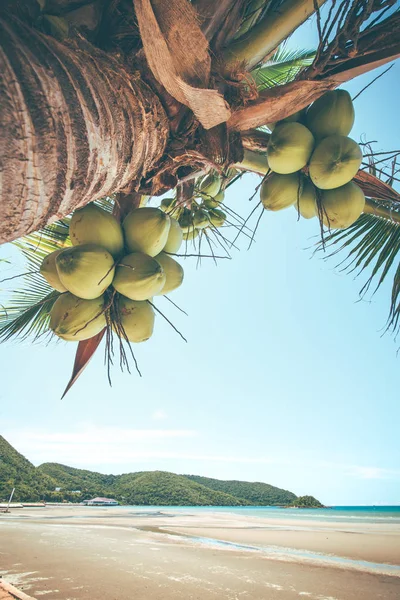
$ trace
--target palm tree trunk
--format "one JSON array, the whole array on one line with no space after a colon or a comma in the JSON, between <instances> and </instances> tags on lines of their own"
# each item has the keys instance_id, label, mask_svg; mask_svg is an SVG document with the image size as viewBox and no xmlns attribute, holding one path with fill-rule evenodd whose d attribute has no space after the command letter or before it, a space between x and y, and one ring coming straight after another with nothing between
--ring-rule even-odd
<instances>
[{"instance_id":1,"label":"palm tree trunk","mask_svg":"<svg viewBox=\"0 0 400 600\"><path fill-rule=\"evenodd\" d=\"M92 46L81 37L65 45L28 27L14 18L8 17L0 23L0 242L9 241L35 230L70 213L76 208L96 199L123 190L129 184L137 182L152 169L164 152L169 132L168 121L157 96L140 78L138 72L132 75L119 62Z\"/></svg>"}]
</instances>

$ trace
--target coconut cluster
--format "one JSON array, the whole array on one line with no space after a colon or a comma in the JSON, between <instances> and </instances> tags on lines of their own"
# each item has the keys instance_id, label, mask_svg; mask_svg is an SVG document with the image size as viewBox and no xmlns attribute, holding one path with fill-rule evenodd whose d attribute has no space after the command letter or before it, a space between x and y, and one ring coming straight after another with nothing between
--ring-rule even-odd
<instances>
[{"instance_id":1,"label":"coconut cluster","mask_svg":"<svg viewBox=\"0 0 400 600\"><path fill-rule=\"evenodd\" d=\"M215 227L219 228L225 224L227 217L226 213L221 210L218 206L224 201L224 192L221 188L222 181L219 175L209 174L202 179L198 187L194 196L190 202L190 206L182 206L176 198L164 198L161 202L160 208L167 214L176 218L183 233L183 240L193 240L198 237L201 231Z\"/></svg>"},{"instance_id":2,"label":"coconut cluster","mask_svg":"<svg viewBox=\"0 0 400 600\"><path fill-rule=\"evenodd\" d=\"M272 173L266 178L261 187L261 201L267 210L277 211L294 205L303 218L311 218L319 214L326 226L333 228L346 228L356 221L363 211L365 204L365 198L361 188L352 181L361 165L362 153L360 146L348 136L354 124L354 108L350 95L345 90L334 90L326 93L309 107L274 125L267 150L268 165Z\"/></svg>"},{"instance_id":3,"label":"coconut cluster","mask_svg":"<svg viewBox=\"0 0 400 600\"><path fill-rule=\"evenodd\" d=\"M72 246L55 251L44 258L40 271L43 276L52 287L61 293L55 302L50 314L50 328L60 338L70 341L78 341L92 338L112 322L115 333L131 342L141 342L147 340L153 333L155 314L151 301L154 296L168 294L182 284L184 274L183 268L171 255L178 251L183 239L183 232L177 220L157 208L144 207L132 210L126 217L121 225L114 216L93 203L74 212L70 222L69 235Z\"/></svg>"}]
</instances>

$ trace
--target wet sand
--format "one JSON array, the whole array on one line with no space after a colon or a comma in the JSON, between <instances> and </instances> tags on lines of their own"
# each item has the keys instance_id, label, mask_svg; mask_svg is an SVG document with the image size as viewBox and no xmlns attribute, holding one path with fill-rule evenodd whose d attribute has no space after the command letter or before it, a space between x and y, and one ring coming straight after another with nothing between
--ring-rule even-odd
<instances>
[{"instance_id":1,"label":"wet sand","mask_svg":"<svg viewBox=\"0 0 400 600\"><path fill-rule=\"evenodd\" d=\"M129 510L80 507L49 507L44 509L16 509L9 515L0 515L0 571L4 578L39 600L42 596L53 600L131 600L208 599L241 600L291 600L295 598L314 600L397 600L400 596L400 526L360 525L255 518L226 513L205 513L175 512L173 508L167 508L158 513L136 509Z\"/></svg>"}]
</instances>

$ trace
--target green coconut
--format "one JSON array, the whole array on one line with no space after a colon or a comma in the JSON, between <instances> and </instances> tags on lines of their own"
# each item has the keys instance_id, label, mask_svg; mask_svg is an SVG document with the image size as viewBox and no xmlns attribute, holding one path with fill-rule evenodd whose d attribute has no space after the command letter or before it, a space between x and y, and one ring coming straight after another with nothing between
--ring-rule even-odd
<instances>
[{"instance_id":1,"label":"green coconut","mask_svg":"<svg viewBox=\"0 0 400 600\"><path fill-rule=\"evenodd\" d=\"M184 233L183 234L183 240L188 241L193 240L199 236L200 230L196 229L193 226L193 228Z\"/></svg>"},{"instance_id":2,"label":"green coconut","mask_svg":"<svg viewBox=\"0 0 400 600\"><path fill-rule=\"evenodd\" d=\"M176 201L174 197L167 197L169 198L164 198L161 202L160 206L160 210L161 210L166 213L170 213L173 209L175 205Z\"/></svg>"},{"instance_id":3,"label":"green coconut","mask_svg":"<svg viewBox=\"0 0 400 600\"><path fill-rule=\"evenodd\" d=\"M281 174L288 174L293 173L301 169L308 163L314 147L314 138L310 131L302 124L295 122L288 122L275 127L268 143L267 154L268 163L272 171Z\"/></svg>"},{"instance_id":4,"label":"green coconut","mask_svg":"<svg viewBox=\"0 0 400 600\"><path fill-rule=\"evenodd\" d=\"M95 244L104 248L116 259L123 254L124 242L122 229L119 223L112 214L102 209L94 204L89 204L83 208L75 210L72 216L69 228L69 233L72 244L75 246L86 244Z\"/></svg>"},{"instance_id":5,"label":"green coconut","mask_svg":"<svg viewBox=\"0 0 400 600\"><path fill-rule=\"evenodd\" d=\"M167 242L163 250L164 252L173 253L171 254L177 253L181 245L183 238L183 232L177 220L171 217L170 229L168 235Z\"/></svg>"},{"instance_id":6,"label":"green coconut","mask_svg":"<svg viewBox=\"0 0 400 600\"><path fill-rule=\"evenodd\" d=\"M69 292L83 299L92 299L97 298L102 295L107 288L112 282L114 275L114 260L110 253L103 247L93 244L86 244L79 246L75 246L62 251L56 258L56 265L58 274L61 282Z\"/></svg>"},{"instance_id":7,"label":"green coconut","mask_svg":"<svg viewBox=\"0 0 400 600\"><path fill-rule=\"evenodd\" d=\"M299 213L303 218L309 219L315 217L317 214L316 191L315 187L309 179L305 177L303 179L303 185L302 192L299 199L298 203L296 202L294 206Z\"/></svg>"},{"instance_id":8,"label":"green coconut","mask_svg":"<svg viewBox=\"0 0 400 600\"><path fill-rule=\"evenodd\" d=\"M198 209L195 213L193 217L193 225L198 229L203 229L207 228L210 224L210 219L209 215L207 211L203 209Z\"/></svg>"},{"instance_id":9,"label":"green coconut","mask_svg":"<svg viewBox=\"0 0 400 600\"><path fill-rule=\"evenodd\" d=\"M120 295L118 299L118 311L120 322L126 336L130 342L138 343L146 341L152 336L154 327L155 315L154 309L148 301L134 301L124 296Z\"/></svg>"},{"instance_id":10,"label":"green coconut","mask_svg":"<svg viewBox=\"0 0 400 600\"><path fill-rule=\"evenodd\" d=\"M277 211L284 209L296 203L301 196L303 185L302 178L299 173L287 174L279 174L273 173L267 177L262 184L260 191L261 202L266 210Z\"/></svg>"},{"instance_id":11,"label":"green coconut","mask_svg":"<svg viewBox=\"0 0 400 600\"><path fill-rule=\"evenodd\" d=\"M50 329L59 337L68 341L79 341L91 338L96 335L106 327L106 319L104 309L104 296L89 300L84 300L68 292L60 295L55 302L50 312Z\"/></svg>"},{"instance_id":12,"label":"green coconut","mask_svg":"<svg viewBox=\"0 0 400 600\"><path fill-rule=\"evenodd\" d=\"M136 209L129 213L123 222L123 227L125 235L126 245L131 252L142 252L152 257L160 253L164 247L167 241L170 227L170 216L157 208L145 207Z\"/></svg>"},{"instance_id":13,"label":"green coconut","mask_svg":"<svg viewBox=\"0 0 400 600\"><path fill-rule=\"evenodd\" d=\"M223 226L225 222L227 217L226 213L219 209L214 208L216 209L211 209L209 212L210 221L213 226L218 228Z\"/></svg>"},{"instance_id":14,"label":"green coconut","mask_svg":"<svg viewBox=\"0 0 400 600\"><path fill-rule=\"evenodd\" d=\"M316 138L321 139L333 135L337 135L348 136L353 126L355 117L354 108L350 94L344 90L336 90L327 92L312 104L309 109L306 116L306 122L307 126L312 132Z\"/></svg>"},{"instance_id":15,"label":"green coconut","mask_svg":"<svg viewBox=\"0 0 400 600\"><path fill-rule=\"evenodd\" d=\"M220 191L215 197L206 198L204 201L204 204L206 208L215 208L219 206L224 200L225 195L224 191Z\"/></svg>"},{"instance_id":16,"label":"green coconut","mask_svg":"<svg viewBox=\"0 0 400 600\"><path fill-rule=\"evenodd\" d=\"M309 173L312 181L319 189L333 189L344 185L350 181L356 174L362 162L362 152L360 147L353 139L343 136L337 135L333 135L323 139L317 146L312 155L309 166Z\"/></svg>"},{"instance_id":17,"label":"green coconut","mask_svg":"<svg viewBox=\"0 0 400 600\"><path fill-rule=\"evenodd\" d=\"M62 249L53 252L47 255L43 260L40 269L41 274L51 286L56 290L60 292L65 292L67 291L66 287L62 284L57 271L56 262L56 257L64 250Z\"/></svg>"},{"instance_id":18,"label":"green coconut","mask_svg":"<svg viewBox=\"0 0 400 600\"><path fill-rule=\"evenodd\" d=\"M193 222L193 216L191 210L185 207L181 215L178 220L178 222L184 234L186 233L194 227Z\"/></svg>"},{"instance_id":19,"label":"green coconut","mask_svg":"<svg viewBox=\"0 0 400 600\"><path fill-rule=\"evenodd\" d=\"M159 293L165 284L166 278L165 274L160 264L153 258L143 253L137 252L123 257L117 266L113 283L113 287L121 294L132 300L146 300Z\"/></svg>"},{"instance_id":20,"label":"green coconut","mask_svg":"<svg viewBox=\"0 0 400 600\"><path fill-rule=\"evenodd\" d=\"M295 122L299 122L303 123L306 112L306 109L300 109L302 110L296 112L289 116L283 119L276 122L272 122L268 124L268 128L272 131L279 125L283 124L284 123Z\"/></svg>"},{"instance_id":21,"label":"green coconut","mask_svg":"<svg viewBox=\"0 0 400 600\"><path fill-rule=\"evenodd\" d=\"M359 218L365 207L365 197L363 192L359 186L353 182L349 182L343 186L330 190L323 191L321 195L321 201L323 212L323 221L326 226L335 229L344 229L350 226Z\"/></svg>"},{"instance_id":22,"label":"green coconut","mask_svg":"<svg viewBox=\"0 0 400 600\"><path fill-rule=\"evenodd\" d=\"M184 272L182 267L178 262L168 255L162 252L155 258L162 268L165 274L166 278L165 283L163 287L156 295L163 295L168 293L179 287L182 283L184 275Z\"/></svg>"},{"instance_id":23,"label":"green coconut","mask_svg":"<svg viewBox=\"0 0 400 600\"><path fill-rule=\"evenodd\" d=\"M199 187L200 192L205 195L215 197L219 193L221 185L221 181L220 177L212 174L209 174L204 177Z\"/></svg>"},{"instance_id":24,"label":"green coconut","mask_svg":"<svg viewBox=\"0 0 400 600\"><path fill-rule=\"evenodd\" d=\"M295 122L302 122L303 118L304 117L306 113L306 109L302 109L298 111L279 121L278 121L276 125L279 125L284 123Z\"/></svg>"}]
</instances>

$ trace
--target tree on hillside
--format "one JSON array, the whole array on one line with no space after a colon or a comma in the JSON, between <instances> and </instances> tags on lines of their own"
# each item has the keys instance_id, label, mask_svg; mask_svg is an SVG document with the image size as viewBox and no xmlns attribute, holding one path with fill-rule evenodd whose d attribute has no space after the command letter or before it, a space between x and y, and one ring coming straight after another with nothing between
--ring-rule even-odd
<instances>
[{"instance_id":1,"label":"tree on hillside","mask_svg":"<svg viewBox=\"0 0 400 600\"><path fill-rule=\"evenodd\" d=\"M119 218L152 197L173 191L181 206L191 207L194 192L209 172L219 173L223 180L223 189L234 183L241 172L254 171L267 176L265 156L270 134L264 126L285 119L355 77L387 64L400 56L400 12L394 0L219 0L96 0L4 0L0 9L0 139L2 148L0 190L0 242L11 241L47 226L44 237L40 236L40 251L66 244L65 219L75 209L102 198L114 197L113 212ZM383 265L388 271L399 248L400 197L391 186L396 179L395 165L386 182L386 166L365 146L365 163L354 179L368 197L363 216L345 232L328 234L325 243L348 245L350 239L360 244L358 267L376 263L373 274ZM30 288L22 325L30 332L32 319L36 318L35 327L43 331L55 296L41 281ZM315 52L288 53L283 44L289 36L313 14L319 34L319 45ZM390 324L396 326L399 313L400 272L395 275ZM21 330L21 323L15 324L15 313L3 314L3 338ZM22 246L29 253L38 241L34 236ZM79 346L84 356L87 343ZM78 360L79 365L85 364L85 356Z\"/></svg>"}]
</instances>

